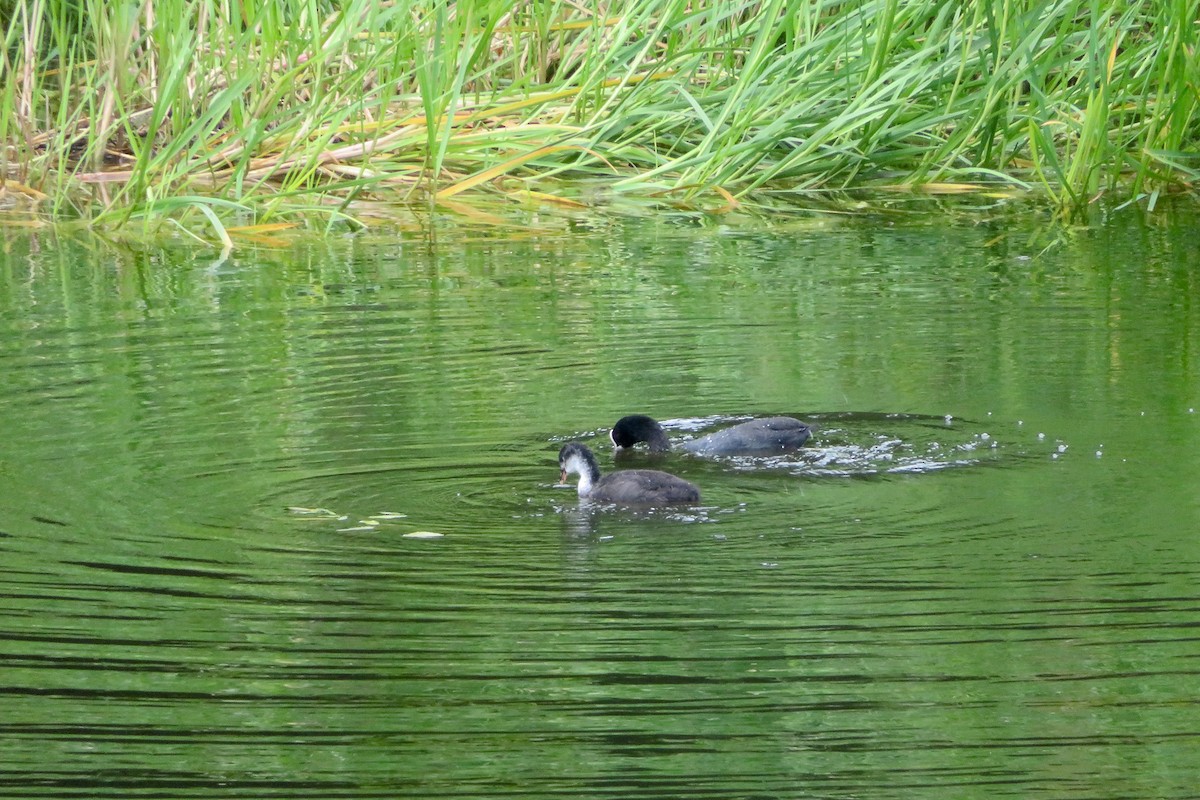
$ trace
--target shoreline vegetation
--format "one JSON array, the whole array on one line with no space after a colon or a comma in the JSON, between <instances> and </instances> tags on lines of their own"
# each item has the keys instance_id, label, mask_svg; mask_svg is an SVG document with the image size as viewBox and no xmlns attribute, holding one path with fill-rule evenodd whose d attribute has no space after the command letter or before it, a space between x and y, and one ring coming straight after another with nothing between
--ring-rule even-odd
<instances>
[{"instance_id":1,"label":"shoreline vegetation","mask_svg":"<svg viewBox=\"0 0 1200 800\"><path fill-rule=\"evenodd\" d=\"M1200 170L1200 0L1008 0L971 4L921 0L699 2L637 0L621 3L359 0L0 0L0 210L109 228L171 221L186 229L208 226L227 245L236 232L263 233L295 226L352 224L362 208L400 204L452 205L471 197L594 209L632 197L720 213L743 205L800 204L850 191L944 193L1031 192L1068 217L1096 203L1141 202L1152 209L1163 195L1193 194Z\"/></svg>"}]
</instances>

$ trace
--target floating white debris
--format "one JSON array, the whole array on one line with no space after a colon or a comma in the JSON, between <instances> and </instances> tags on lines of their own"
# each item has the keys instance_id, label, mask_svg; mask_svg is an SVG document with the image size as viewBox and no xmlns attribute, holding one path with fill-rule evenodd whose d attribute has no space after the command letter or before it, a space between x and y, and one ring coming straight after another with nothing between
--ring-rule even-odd
<instances>
[{"instance_id":1,"label":"floating white debris","mask_svg":"<svg viewBox=\"0 0 1200 800\"><path fill-rule=\"evenodd\" d=\"M1042 431L1037 434L1037 438L1040 440L1044 440L1045 439L1045 435Z\"/></svg>"},{"instance_id":2,"label":"floating white debris","mask_svg":"<svg viewBox=\"0 0 1200 800\"><path fill-rule=\"evenodd\" d=\"M289 507L286 508L287 512L300 515L321 515L339 519L339 515L329 509L323 508Z\"/></svg>"},{"instance_id":3,"label":"floating white debris","mask_svg":"<svg viewBox=\"0 0 1200 800\"><path fill-rule=\"evenodd\" d=\"M407 518L408 515L403 513L383 511L384 512L379 512L373 516L373 519L384 520L402 519Z\"/></svg>"},{"instance_id":4,"label":"floating white debris","mask_svg":"<svg viewBox=\"0 0 1200 800\"><path fill-rule=\"evenodd\" d=\"M358 526L338 529L339 532L368 531L376 530L379 524L379 521L371 518L360 520Z\"/></svg>"},{"instance_id":5,"label":"floating white debris","mask_svg":"<svg viewBox=\"0 0 1200 800\"><path fill-rule=\"evenodd\" d=\"M1068 445L1064 443L1060 443L1057 447L1057 451L1060 453L1064 453L1068 449Z\"/></svg>"},{"instance_id":6,"label":"floating white debris","mask_svg":"<svg viewBox=\"0 0 1200 800\"><path fill-rule=\"evenodd\" d=\"M404 534L403 533L403 538L419 539L430 539L443 538L445 535L441 533L430 531L414 531Z\"/></svg>"}]
</instances>

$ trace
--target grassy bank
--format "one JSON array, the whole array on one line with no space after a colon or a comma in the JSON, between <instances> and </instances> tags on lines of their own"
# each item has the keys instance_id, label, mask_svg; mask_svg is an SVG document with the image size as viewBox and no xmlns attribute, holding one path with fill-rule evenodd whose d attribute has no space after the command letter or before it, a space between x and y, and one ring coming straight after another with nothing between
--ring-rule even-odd
<instances>
[{"instance_id":1,"label":"grassy bank","mask_svg":"<svg viewBox=\"0 0 1200 800\"><path fill-rule=\"evenodd\" d=\"M111 225L136 220L207 220L222 237L231 225L270 225L357 215L372 202L452 202L481 191L526 200L588 204L623 195L657 196L714 208L858 188L902 187L947 192L999 186L1035 188L1067 212L1101 198L1154 200L1160 192L1187 191L1200 174L1200 0L1001 0L979 4L888 0L693 3L651 0L609 4L344 0L0 0L4 45L0 70L0 165L4 204Z\"/></svg>"}]
</instances>

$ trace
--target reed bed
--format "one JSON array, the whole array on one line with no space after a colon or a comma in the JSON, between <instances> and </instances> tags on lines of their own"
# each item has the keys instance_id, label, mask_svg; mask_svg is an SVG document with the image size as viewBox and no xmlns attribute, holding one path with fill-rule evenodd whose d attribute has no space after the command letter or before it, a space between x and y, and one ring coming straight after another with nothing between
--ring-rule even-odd
<instances>
[{"instance_id":1,"label":"reed bed","mask_svg":"<svg viewBox=\"0 0 1200 800\"><path fill-rule=\"evenodd\" d=\"M850 189L952 192L1012 187L1035 191L1069 214L1101 199L1154 202L1164 192L1189 192L1199 174L1200 0L1005 0L969 4L927 0L772 0L766 2L635 0L622 3L354 0L0 0L0 205L33 206L52 218L77 217L102 226L141 221L204 220L225 240L230 230L352 218L368 203L450 203L481 194L586 207L636 195L720 211L761 198L798 199Z\"/></svg>"}]
</instances>

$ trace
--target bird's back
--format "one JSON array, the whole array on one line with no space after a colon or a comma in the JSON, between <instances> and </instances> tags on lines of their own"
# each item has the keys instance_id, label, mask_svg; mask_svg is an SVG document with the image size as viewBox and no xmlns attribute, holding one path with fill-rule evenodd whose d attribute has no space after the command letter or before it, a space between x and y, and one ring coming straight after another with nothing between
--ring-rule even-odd
<instances>
[{"instance_id":1,"label":"bird's back","mask_svg":"<svg viewBox=\"0 0 1200 800\"><path fill-rule=\"evenodd\" d=\"M591 499L606 502L634 504L664 504L698 502L700 498L699 490L695 485L678 477L659 470L623 470L603 476L589 495Z\"/></svg>"}]
</instances>

